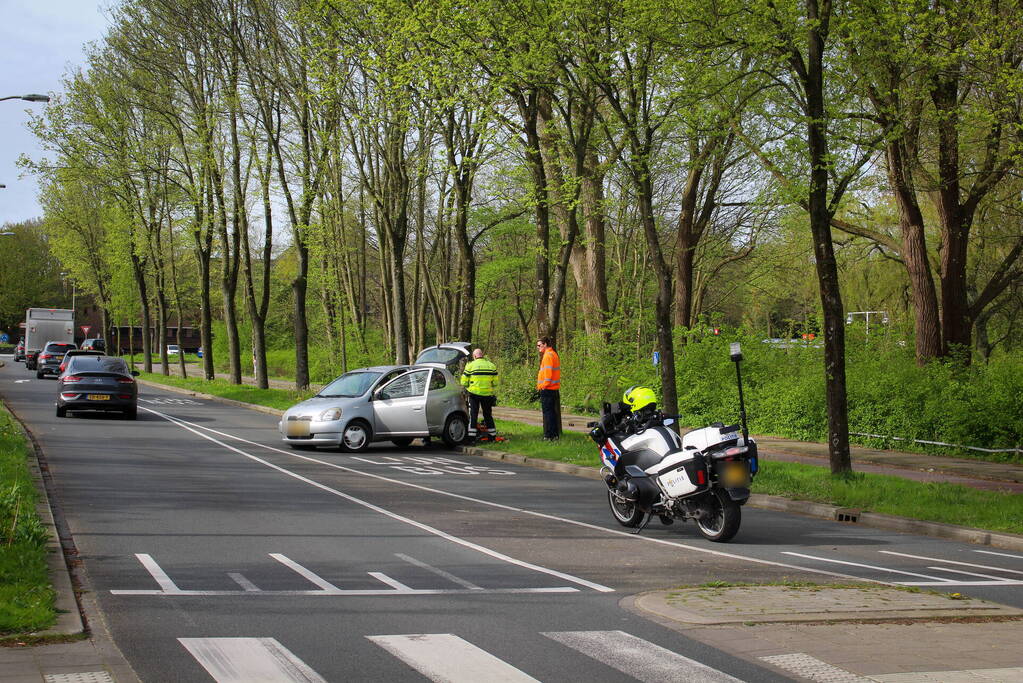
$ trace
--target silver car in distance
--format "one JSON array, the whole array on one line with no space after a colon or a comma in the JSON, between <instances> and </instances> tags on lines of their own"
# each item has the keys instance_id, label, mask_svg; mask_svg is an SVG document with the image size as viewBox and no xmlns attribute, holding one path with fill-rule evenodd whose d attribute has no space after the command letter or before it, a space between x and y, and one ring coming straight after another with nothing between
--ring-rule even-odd
<instances>
[{"instance_id":1,"label":"silver car in distance","mask_svg":"<svg viewBox=\"0 0 1023 683\"><path fill-rule=\"evenodd\" d=\"M414 438L440 437L449 448L463 443L467 434L468 418L462 387L448 369L438 364L366 367L348 372L327 385L315 396L288 409L278 425L285 443L296 449L329 446L351 452L361 452L375 441L391 441L400 447L407 446Z\"/></svg>"}]
</instances>

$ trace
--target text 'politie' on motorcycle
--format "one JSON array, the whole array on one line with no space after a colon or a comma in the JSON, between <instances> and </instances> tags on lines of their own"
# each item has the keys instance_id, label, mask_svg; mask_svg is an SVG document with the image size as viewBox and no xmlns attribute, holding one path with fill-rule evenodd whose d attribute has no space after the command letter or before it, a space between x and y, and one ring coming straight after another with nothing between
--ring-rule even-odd
<instances>
[{"instance_id":1,"label":"text 'politie' on motorcycle","mask_svg":"<svg viewBox=\"0 0 1023 683\"><path fill-rule=\"evenodd\" d=\"M742 357L739 343L731 343L731 359L735 362L739 396L740 424L728 426L720 423L691 431L681 437L670 426L678 416L667 416L657 410L652 390L640 387L626 391L623 402L615 405L604 404L600 421L589 423L589 436L599 445L603 464L601 471L608 489L608 499L613 516L621 524L641 531L656 514L664 524L693 519L703 537L716 542L728 542L738 531L741 519L741 506L749 499L751 482L758 469L757 446L748 436L740 367Z\"/></svg>"}]
</instances>

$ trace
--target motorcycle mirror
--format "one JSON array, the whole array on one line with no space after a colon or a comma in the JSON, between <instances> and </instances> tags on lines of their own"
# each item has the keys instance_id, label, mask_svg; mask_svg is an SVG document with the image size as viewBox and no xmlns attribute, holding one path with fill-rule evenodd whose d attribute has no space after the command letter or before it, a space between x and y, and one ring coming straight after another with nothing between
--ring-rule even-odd
<instances>
[{"instance_id":1,"label":"motorcycle mirror","mask_svg":"<svg viewBox=\"0 0 1023 683\"><path fill-rule=\"evenodd\" d=\"M741 346L739 342L734 342L730 344L730 357L733 362L738 362L742 360Z\"/></svg>"}]
</instances>

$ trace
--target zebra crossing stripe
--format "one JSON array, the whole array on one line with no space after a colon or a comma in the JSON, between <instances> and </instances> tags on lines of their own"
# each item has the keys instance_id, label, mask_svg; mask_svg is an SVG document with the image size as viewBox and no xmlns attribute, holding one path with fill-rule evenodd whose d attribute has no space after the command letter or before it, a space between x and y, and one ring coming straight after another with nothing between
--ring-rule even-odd
<instances>
[{"instance_id":1,"label":"zebra crossing stripe","mask_svg":"<svg viewBox=\"0 0 1023 683\"><path fill-rule=\"evenodd\" d=\"M407 634L403 635L383 635L366 637L392 654L432 681L447 683L506 683L539 682L518 669L463 639L452 634Z\"/></svg>"},{"instance_id":2,"label":"zebra crossing stripe","mask_svg":"<svg viewBox=\"0 0 1023 683\"><path fill-rule=\"evenodd\" d=\"M699 662L622 631L585 631L547 632L543 635L640 681L651 683L675 682L684 683L738 683L740 680Z\"/></svg>"},{"instance_id":3,"label":"zebra crossing stripe","mask_svg":"<svg viewBox=\"0 0 1023 683\"><path fill-rule=\"evenodd\" d=\"M274 638L177 638L188 651L218 683L255 683L259 682L292 683L327 683L324 679Z\"/></svg>"}]
</instances>

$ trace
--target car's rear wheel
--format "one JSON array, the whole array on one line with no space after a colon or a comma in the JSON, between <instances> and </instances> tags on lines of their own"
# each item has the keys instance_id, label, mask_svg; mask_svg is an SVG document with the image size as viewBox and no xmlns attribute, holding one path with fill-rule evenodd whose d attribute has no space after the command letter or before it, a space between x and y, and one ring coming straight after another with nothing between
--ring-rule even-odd
<instances>
[{"instance_id":1,"label":"car's rear wheel","mask_svg":"<svg viewBox=\"0 0 1023 683\"><path fill-rule=\"evenodd\" d=\"M466 439L468 431L468 423L466 417L459 412L448 417L445 423L441 436L446 446L452 448L461 445Z\"/></svg>"},{"instance_id":2,"label":"car's rear wheel","mask_svg":"<svg viewBox=\"0 0 1023 683\"><path fill-rule=\"evenodd\" d=\"M37 379L41 379L44 378L44 374L41 370L37 370L36 373L36 377Z\"/></svg>"},{"instance_id":3,"label":"car's rear wheel","mask_svg":"<svg viewBox=\"0 0 1023 683\"><path fill-rule=\"evenodd\" d=\"M137 407L133 407L123 411L123 418L127 420L137 420Z\"/></svg>"},{"instance_id":4,"label":"car's rear wheel","mask_svg":"<svg viewBox=\"0 0 1023 683\"><path fill-rule=\"evenodd\" d=\"M345 427L341 437L340 447L347 452L360 452L364 451L369 447L372 437L372 432L369 424L362 420L356 419L348 423Z\"/></svg>"},{"instance_id":5,"label":"car's rear wheel","mask_svg":"<svg viewBox=\"0 0 1023 683\"><path fill-rule=\"evenodd\" d=\"M56 417L63 418L67 416L67 408L63 406L56 406Z\"/></svg>"}]
</instances>

